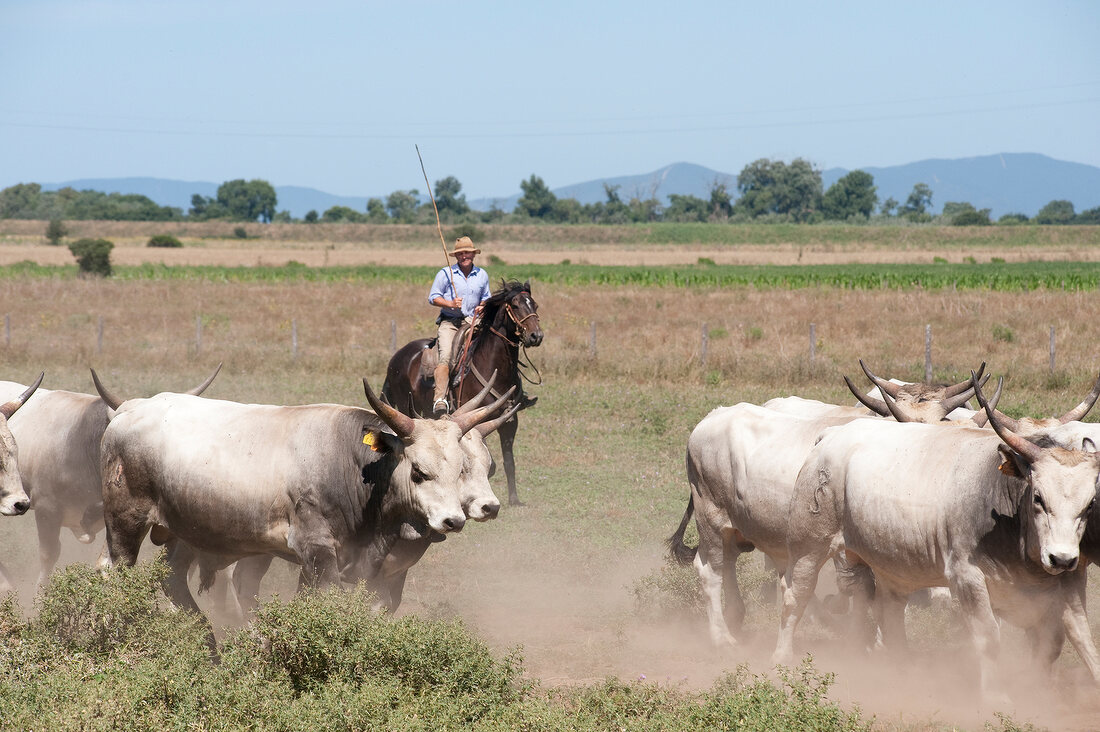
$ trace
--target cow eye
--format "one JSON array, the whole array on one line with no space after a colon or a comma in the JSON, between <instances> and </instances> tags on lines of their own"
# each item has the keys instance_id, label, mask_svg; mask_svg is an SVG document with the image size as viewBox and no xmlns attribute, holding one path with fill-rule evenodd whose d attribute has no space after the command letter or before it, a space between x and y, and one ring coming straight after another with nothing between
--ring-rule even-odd
<instances>
[{"instance_id":1,"label":"cow eye","mask_svg":"<svg viewBox=\"0 0 1100 732\"><path fill-rule=\"evenodd\" d=\"M426 474L416 466L413 466L411 470L411 480L416 484L420 484L428 479Z\"/></svg>"},{"instance_id":2,"label":"cow eye","mask_svg":"<svg viewBox=\"0 0 1100 732\"><path fill-rule=\"evenodd\" d=\"M1038 493L1034 493L1033 501L1036 507L1040 509L1045 509L1045 505L1043 499Z\"/></svg>"}]
</instances>

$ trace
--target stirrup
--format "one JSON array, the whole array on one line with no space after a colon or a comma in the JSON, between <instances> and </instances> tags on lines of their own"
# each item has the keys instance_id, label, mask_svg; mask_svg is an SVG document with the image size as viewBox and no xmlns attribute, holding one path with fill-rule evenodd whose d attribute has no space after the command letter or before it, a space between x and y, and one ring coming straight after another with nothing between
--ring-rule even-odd
<instances>
[{"instance_id":1,"label":"stirrup","mask_svg":"<svg viewBox=\"0 0 1100 732\"><path fill-rule=\"evenodd\" d=\"M444 398L436 399L433 405L433 414L438 415L449 413L449 406L447 400Z\"/></svg>"}]
</instances>

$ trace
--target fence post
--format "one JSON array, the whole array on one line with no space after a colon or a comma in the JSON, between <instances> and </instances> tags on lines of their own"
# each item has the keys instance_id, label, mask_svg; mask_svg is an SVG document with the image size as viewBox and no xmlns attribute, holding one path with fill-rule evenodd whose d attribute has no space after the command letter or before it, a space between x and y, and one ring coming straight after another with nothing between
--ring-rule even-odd
<instances>
[{"instance_id":1,"label":"fence post","mask_svg":"<svg viewBox=\"0 0 1100 732\"><path fill-rule=\"evenodd\" d=\"M104 329L104 321L101 315L98 318L97 341L97 354L102 354L103 337Z\"/></svg>"},{"instance_id":2,"label":"fence post","mask_svg":"<svg viewBox=\"0 0 1100 732\"><path fill-rule=\"evenodd\" d=\"M708 343L708 327L706 323L702 324L701 343L701 348L700 361L701 365L705 365L707 357Z\"/></svg>"},{"instance_id":3,"label":"fence post","mask_svg":"<svg viewBox=\"0 0 1100 732\"><path fill-rule=\"evenodd\" d=\"M932 379L932 333L930 324L926 324L925 341L925 383L931 383Z\"/></svg>"},{"instance_id":4,"label":"fence post","mask_svg":"<svg viewBox=\"0 0 1100 732\"><path fill-rule=\"evenodd\" d=\"M812 366L815 362L816 350L816 327L815 323L810 323L809 330L809 362Z\"/></svg>"},{"instance_id":5,"label":"fence post","mask_svg":"<svg viewBox=\"0 0 1100 732\"><path fill-rule=\"evenodd\" d=\"M1051 375L1053 375L1055 371L1056 348L1055 343L1055 327L1050 325L1049 336L1049 367Z\"/></svg>"},{"instance_id":6,"label":"fence post","mask_svg":"<svg viewBox=\"0 0 1100 732\"><path fill-rule=\"evenodd\" d=\"M10 347L11 339L11 325L10 314L5 314L4 323L5 321L5 343L6 347Z\"/></svg>"},{"instance_id":7,"label":"fence post","mask_svg":"<svg viewBox=\"0 0 1100 732\"><path fill-rule=\"evenodd\" d=\"M590 328L590 358L594 361L597 357L597 348L596 325L596 321L591 321Z\"/></svg>"},{"instance_id":8,"label":"fence post","mask_svg":"<svg viewBox=\"0 0 1100 732\"><path fill-rule=\"evenodd\" d=\"M397 348L397 336L396 321L391 319L391 337L390 346L391 354L396 352Z\"/></svg>"},{"instance_id":9,"label":"fence post","mask_svg":"<svg viewBox=\"0 0 1100 732\"><path fill-rule=\"evenodd\" d=\"M202 347L202 322L201 315L196 315L196 356L201 355Z\"/></svg>"},{"instance_id":10,"label":"fence post","mask_svg":"<svg viewBox=\"0 0 1100 732\"><path fill-rule=\"evenodd\" d=\"M291 327L292 325L292 357L296 360L298 356L298 336L296 319L292 319Z\"/></svg>"}]
</instances>

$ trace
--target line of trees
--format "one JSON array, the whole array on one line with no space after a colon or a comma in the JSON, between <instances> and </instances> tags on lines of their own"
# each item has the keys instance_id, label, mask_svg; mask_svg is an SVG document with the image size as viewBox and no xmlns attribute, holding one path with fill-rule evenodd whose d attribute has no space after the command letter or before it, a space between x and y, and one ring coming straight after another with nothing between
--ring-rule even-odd
<instances>
[{"instance_id":1,"label":"line of trees","mask_svg":"<svg viewBox=\"0 0 1100 732\"><path fill-rule=\"evenodd\" d=\"M832 221L855 223L901 219L915 223L933 222L963 226L992 225L991 209L978 209L968 202L946 202L940 215L931 214L933 191L926 183L917 183L903 203L890 197L880 202L872 175L862 170L851 171L824 190L821 171L800 157L790 162L762 158L749 164L737 176L734 191L728 179L712 180L707 199L688 194L670 194L666 203L658 198L656 184L647 193L624 196L620 186L604 183L605 201L583 204L573 198L558 198L540 177L534 174L519 183L522 195L511 213L494 206L487 211L472 211L462 191L462 185L453 175L436 181L432 189L441 219L451 224L547 222L556 223L623 224L657 222L720 222L813 223ZM266 181L237 179L223 183L213 198L195 194L186 214L180 208L160 206L143 195L76 191L68 187L52 192L42 191L39 183L19 184L0 191L0 218L55 220L68 219L143 220L147 221L214 220L277 222L296 221L287 211L277 211L276 189ZM431 223L435 220L431 202L416 189L394 191L384 198L371 197L362 212L346 206L334 206L321 213L309 211L302 220L306 223ZM999 217L998 224L1100 224L1100 207L1077 213L1069 200L1050 201L1032 220L1018 212Z\"/></svg>"}]
</instances>

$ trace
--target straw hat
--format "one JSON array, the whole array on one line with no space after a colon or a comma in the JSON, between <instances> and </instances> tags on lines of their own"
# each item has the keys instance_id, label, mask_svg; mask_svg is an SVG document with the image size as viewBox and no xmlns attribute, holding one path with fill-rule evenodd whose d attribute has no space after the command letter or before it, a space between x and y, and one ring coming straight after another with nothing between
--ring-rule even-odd
<instances>
[{"instance_id":1,"label":"straw hat","mask_svg":"<svg viewBox=\"0 0 1100 732\"><path fill-rule=\"evenodd\" d=\"M448 253L451 256L457 256L457 254L467 252L475 254L480 254L481 250L475 247L470 237L466 236L462 236L456 240L452 251Z\"/></svg>"}]
</instances>

